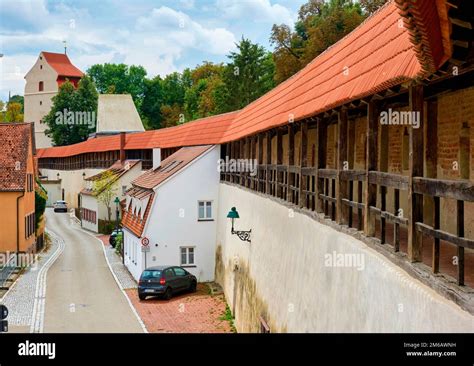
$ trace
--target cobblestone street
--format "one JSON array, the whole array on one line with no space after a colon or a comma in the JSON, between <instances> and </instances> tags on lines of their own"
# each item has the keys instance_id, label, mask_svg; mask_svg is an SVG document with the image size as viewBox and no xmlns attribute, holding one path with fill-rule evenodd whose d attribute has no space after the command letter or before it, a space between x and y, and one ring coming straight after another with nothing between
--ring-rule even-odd
<instances>
[{"instance_id":1,"label":"cobblestone street","mask_svg":"<svg viewBox=\"0 0 474 366\"><path fill-rule=\"evenodd\" d=\"M16 327L30 327L32 322L33 311L35 300L35 293L38 277L42 268L48 261L59 249L59 238L53 233L49 232L51 239L51 245L47 250L38 254L38 263L35 265L27 269L24 273L20 275L16 282L12 286L9 292L8 291L0 302L8 307L9 311L8 319L10 331L17 331Z\"/></svg>"}]
</instances>

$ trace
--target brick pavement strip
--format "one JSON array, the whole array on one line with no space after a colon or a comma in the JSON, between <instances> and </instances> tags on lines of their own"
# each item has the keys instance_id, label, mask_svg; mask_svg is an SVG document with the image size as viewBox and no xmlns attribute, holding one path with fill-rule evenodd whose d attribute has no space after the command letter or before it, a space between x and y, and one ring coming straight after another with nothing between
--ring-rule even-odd
<instances>
[{"instance_id":1,"label":"brick pavement strip","mask_svg":"<svg viewBox=\"0 0 474 366\"><path fill-rule=\"evenodd\" d=\"M228 333L232 332L229 322L220 318L225 314L226 304L223 295L212 296L207 293L207 287L203 284L198 284L198 291L194 294L188 294L178 295L168 301L155 298L147 298L144 302L138 299L137 291L133 289L126 290L126 292L147 328L150 333Z\"/></svg>"},{"instance_id":2,"label":"brick pavement strip","mask_svg":"<svg viewBox=\"0 0 474 366\"><path fill-rule=\"evenodd\" d=\"M198 291L193 294L185 294L176 296L169 301L149 297L146 301L139 301L137 293L137 283L127 269L122 263L121 258L109 244L108 239L109 235L98 235L97 237L103 242L106 255L109 261L111 267L146 327L149 332L164 333L229 333L232 331L228 321L219 319L225 314L226 306L225 300L223 295L214 296L208 295L207 286L203 284L198 284Z\"/></svg>"}]
</instances>

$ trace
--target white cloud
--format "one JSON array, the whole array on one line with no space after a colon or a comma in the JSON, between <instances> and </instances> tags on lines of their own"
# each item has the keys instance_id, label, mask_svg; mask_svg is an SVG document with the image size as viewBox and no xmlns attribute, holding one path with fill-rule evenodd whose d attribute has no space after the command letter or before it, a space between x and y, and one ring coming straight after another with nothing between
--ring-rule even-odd
<instances>
[{"instance_id":1,"label":"white cloud","mask_svg":"<svg viewBox=\"0 0 474 366\"><path fill-rule=\"evenodd\" d=\"M161 43L164 40L159 38L159 34L166 34L166 46L173 50L176 46L184 48L193 48L207 51L213 54L221 55L225 55L235 47L235 37L231 32L223 28L206 28L199 23L193 20L186 14L182 12L174 10L168 7L154 8L150 16L138 18L136 27L139 32L143 32L149 35L151 33L157 42Z\"/></svg>"},{"instance_id":2,"label":"white cloud","mask_svg":"<svg viewBox=\"0 0 474 366\"><path fill-rule=\"evenodd\" d=\"M295 14L285 7L279 4L271 4L270 0L216 0L216 6L221 13L226 17L232 19L241 19L250 15L258 22L277 23L284 23L293 26L295 19Z\"/></svg>"}]
</instances>

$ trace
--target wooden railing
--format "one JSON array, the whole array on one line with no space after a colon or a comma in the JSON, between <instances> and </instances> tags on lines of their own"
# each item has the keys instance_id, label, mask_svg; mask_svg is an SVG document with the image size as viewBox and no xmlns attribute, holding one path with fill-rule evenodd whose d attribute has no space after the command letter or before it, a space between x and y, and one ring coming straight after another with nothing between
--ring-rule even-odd
<instances>
[{"instance_id":1,"label":"wooden railing","mask_svg":"<svg viewBox=\"0 0 474 366\"><path fill-rule=\"evenodd\" d=\"M371 171L368 175L368 184L380 186L380 207L370 206L370 211L379 217L380 227L380 239L382 244L386 243L386 225L387 221L393 223L394 227L393 244L395 252L398 252L400 248L400 225L407 227L408 223L408 219L404 217L403 212L400 208L400 191L408 191L408 182L409 180L407 176L382 172ZM387 188L393 188L394 190L393 210L389 211L386 204L387 192Z\"/></svg>"},{"instance_id":2,"label":"wooden railing","mask_svg":"<svg viewBox=\"0 0 474 366\"><path fill-rule=\"evenodd\" d=\"M459 285L464 285L464 248L474 249L474 240L470 239L464 237L465 233L464 226L465 225L464 206L464 202L474 202L474 183L469 181L458 181L442 180L417 177L413 179L413 189L415 193L431 197L434 202L434 206L432 222L432 226L422 222L415 222L416 230L425 235L431 236L433 240L432 271L435 273L439 273L440 251L440 239L457 246L457 281ZM440 217L441 213L440 204L440 198L444 198L451 199L456 201L456 234L449 233L440 229Z\"/></svg>"},{"instance_id":3,"label":"wooden railing","mask_svg":"<svg viewBox=\"0 0 474 366\"><path fill-rule=\"evenodd\" d=\"M347 219L347 223L349 227L353 227L353 210L355 210L357 214L357 229L362 232L363 228L363 212L365 205L363 201L363 183L366 179L366 170L344 170L340 172L340 179L348 182L348 190L347 197L342 197L342 203L348 207ZM354 199L354 183L357 187L357 200Z\"/></svg>"}]
</instances>

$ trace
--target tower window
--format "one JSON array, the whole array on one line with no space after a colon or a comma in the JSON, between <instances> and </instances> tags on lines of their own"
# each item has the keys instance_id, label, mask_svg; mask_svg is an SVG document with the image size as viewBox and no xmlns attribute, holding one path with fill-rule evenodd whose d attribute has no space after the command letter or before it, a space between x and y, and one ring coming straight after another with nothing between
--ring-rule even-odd
<instances>
[{"instance_id":1,"label":"tower window","mask_svg":"<svg viewBox=\"0 0 474 366\"><path fill-rule=\"evenodd\" d=\"M40 101L39 104L42 105L42 101Z\"/></svg>"},{"instance_id":2,"label":"tower window","mask_svg":"<svg viewBox=\"0 0 474 366\"><path fill-rule=\"evenodd\" d=\"M43 65L40 65L40 69L44 68L43 67Z\"/></svg>"},{"instance_id":3,"label":"tower window","mask_svg":"<svg viewBox=\"0 0 474 366\"><path fill-rule=\"evenodd\" d=\"M44 89L44 83L45 82L41 81L39 83L39 91L43 91Z\"/></svg>"}]
</instances>

